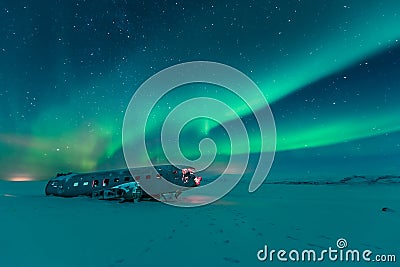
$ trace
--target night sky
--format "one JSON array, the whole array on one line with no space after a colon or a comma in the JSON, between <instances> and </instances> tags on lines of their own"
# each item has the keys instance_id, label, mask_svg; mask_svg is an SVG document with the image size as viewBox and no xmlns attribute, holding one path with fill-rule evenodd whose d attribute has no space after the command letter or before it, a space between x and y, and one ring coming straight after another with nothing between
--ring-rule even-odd
<instances>
[{"instance_id":1,"label":"night sky","mask_svg":"<svg viewBox=\"0 0 400 267\"><path fill-rule=\"evenodd\" d=\"M124 167L125 163L122 151L122 127L125 111L134 92L146 79L167 67L188 61L203 60L219 62L232 66L249 76L263 92L269 103L275 119L277 135L276 154L270 175L271 179L318 177L332 177L360 174L371 175L400 174L400 1L125 1L11 1L0 1L0 179L12 180L35 179L49 179L58 172L109 169ZM154 111L154 119L149 127L150 156L157 163L163 163L162 152L153 140L157 135L157 130L170 110L184 100L199 96L220 97L239 114L250 134L252 155L260 154L257 126L250 110L223 89L211 85L197 84L178 89L163 99ZM182 133L181 147L186 156L194 159L199 156L198 143L204 137L214 138L218 149L217 161L223 164L229 155L240 155L243 151L231 151L223 130L211 120L203 119L187 125ZM254 100L255 109L261 111L266 108Z\"/></svg>"}]
</instances>

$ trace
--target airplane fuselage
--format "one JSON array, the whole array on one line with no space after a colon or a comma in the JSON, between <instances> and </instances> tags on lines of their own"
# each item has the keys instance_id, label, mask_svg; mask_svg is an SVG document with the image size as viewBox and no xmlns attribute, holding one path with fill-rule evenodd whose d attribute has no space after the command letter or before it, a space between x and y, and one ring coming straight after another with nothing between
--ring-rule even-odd
<instances>
[{"instance_id":1,"label":"airplane fuselage","mask_svg":"<svg viewBox=\"0 0 400 267\"><path fill-rule=\"evenodd\" d=\"M190 169L181 169L171 165L158 165L160 166L143 167L128 169L122 169L116 170L85 173L76 173L60 174L56 177L50 180L47 184L45 190L46 195L52 195L66 197L85 196L91 196L94 190L109 189L122 184L135 181L140 185L142 183L148 183L150 182L156 186L161 183L161 177L172 184L170 188L165 187L165 183L152 191L152 195L156 194L171 193L176 191L176 188L172 185L177 185L188 189L199 185L202 177L196 177Z\"/></svg>"}]
</instances>

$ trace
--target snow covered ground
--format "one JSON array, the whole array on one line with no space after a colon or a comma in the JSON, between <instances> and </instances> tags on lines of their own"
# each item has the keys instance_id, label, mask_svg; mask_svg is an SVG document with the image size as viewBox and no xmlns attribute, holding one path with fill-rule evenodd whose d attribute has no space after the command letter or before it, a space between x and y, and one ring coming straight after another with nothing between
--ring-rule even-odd
<instances>
[{"instance_id":1,"label":"snow covered ground","mask_svg":"<svg viewBox=\"0 0 400 267\"><path fill-rule=\"evenodd\" d=\"M400 260L400 184L394 182L380 183L356 182L359 178L339 183L329 184L320 183L316 185L285 183L265 184L253 194L247 192L248 183L241 183L224 198L210 205L197 208L179 208L156 202L124 203L101 201L84 197L74 198L45 197L44 192L45 182L0 182L0 267L59 266L122 266L268 266L347 266L367 266L374 263L363 262L355 263L329 261L328 256L321 262L279 262L275 254L273 262L257 260L257 252L267 245L269 250L314 250L319 252L330 247L337 249L336 241L340 238L347 239L347 249L370 250L376 255L396 255L397 263L380 263L379 266L396 266Z\"/></svg>"}]
</instances>

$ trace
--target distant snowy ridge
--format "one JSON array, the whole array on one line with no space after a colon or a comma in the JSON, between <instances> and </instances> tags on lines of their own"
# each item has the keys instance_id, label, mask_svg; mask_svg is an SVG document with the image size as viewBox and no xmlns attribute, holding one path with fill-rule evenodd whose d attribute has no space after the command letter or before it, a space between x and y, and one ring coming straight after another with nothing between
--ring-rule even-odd
<instances>
[{"instance_id":1,"label":"distant snowy ridge","mask_svg":"<svg viewBox=\"0 0 400 267\"><path fill-rule=\"evenodd\" d=\"M354 175L349 177L341 178L331 178L321 179L319 178L315 179L309 178L307 179L295 178L291 180L289 179L272 180L272 181L267 178L263 184L276 184L299 185L347 185L359 185L388 184L400 184L400 176L396 175L371 176L358 175ZM219 176L212 176L210 177L203 177L203 182L206 184L210 183L216 180ZM246 177L242 179L241 178L240 182L248 182L248 177Z\"/></svg>"},{"instance_id":2,"label":"distant snowy ridge","mask_svg":"<svg viewBox=\"0 0 400 267\"><path fill-rule=\"evenodd\" d=\"M319 181L313 180L307 180L303 181L295 180L273 181L267 181L263 184L287 184L298 185L302 184L309 185L327 185L354 184L400 184L400 176L393 175L375 176L367 176L353 175L355 176L346 177L339 180L317 180Z\"/></svg>"}]
</instances>

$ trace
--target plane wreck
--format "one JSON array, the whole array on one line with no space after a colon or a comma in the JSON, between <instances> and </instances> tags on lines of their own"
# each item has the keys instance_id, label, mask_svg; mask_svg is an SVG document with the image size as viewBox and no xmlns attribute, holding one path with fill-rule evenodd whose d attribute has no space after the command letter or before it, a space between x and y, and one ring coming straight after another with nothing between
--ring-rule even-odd
<instances>
[{"instance_id":1,"label":"plane wreck","mask_svg":"<svg viewBox=\"0 0 400 267\"><path fill-rule=\"evenodd\" d=\"M87 196L103 200L120 200L120 202L131 201L140 201L144 199L171 200L178 197L184 191L200 185L202 178L195 175L194 168L181 168L171 165L160 165L158 166L142 167L136 168L84 173L73 173L59 174L48 182L45 189L45 194L48 195L66 197ZM148 185L150 182L152 186L152 192L146 192L142 185Z\"/></svg>"}]
</instances>

